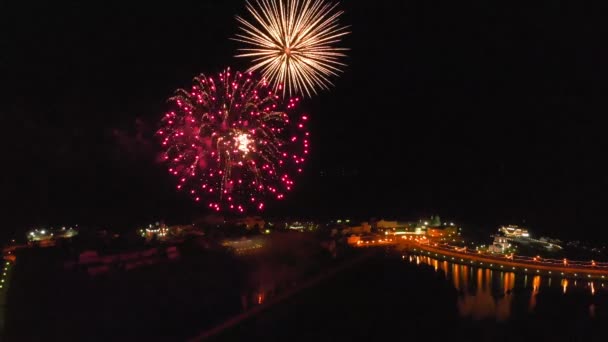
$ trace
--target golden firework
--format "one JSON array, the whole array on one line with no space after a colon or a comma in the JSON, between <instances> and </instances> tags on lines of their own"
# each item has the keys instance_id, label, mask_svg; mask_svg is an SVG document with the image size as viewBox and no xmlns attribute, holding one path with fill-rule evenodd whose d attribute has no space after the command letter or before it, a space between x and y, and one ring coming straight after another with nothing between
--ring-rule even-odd
<instances>
[{"instance_id":1,"label":"golden firework","mask_svg":"<svg viewBox=\"0 0 608 342\"><path fill-rule=\"evenodd\" d=\"M252 59L253 64L248 71L261 71L264 77L272 83L275 88L289 94L298 93L309 95L317 92L317 88L326 89L332 84L330 77L337 76L345 65L340 61L347 49L334 46L348 33L347 27L339 25L339 18L344 12L336 10L337 4L327 3L322 0L256 0L255 3L247 2L246 8L252 16L252 22L237 16L241 31L234 40L244 43L248 46L240 49L237 57L247 57Z\"/></svg>"}]
</instances>

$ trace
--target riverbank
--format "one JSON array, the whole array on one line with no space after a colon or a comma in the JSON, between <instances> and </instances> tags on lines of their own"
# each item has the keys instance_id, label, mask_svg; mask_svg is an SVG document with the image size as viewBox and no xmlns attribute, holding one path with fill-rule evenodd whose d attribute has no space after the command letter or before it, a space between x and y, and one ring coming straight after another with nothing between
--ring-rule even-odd
<instances>
[{"instance_id":1,"label":"riverbank","mask_svg":"<svg viewBox=\"0 0 608 342\"><path fill-rule=\"evenodd\" d=\"M549 276L560 276L568 278L579 279L599 280L608 279L608 268L601 266L594 266L586 267L570 264L566 266L562 265L550 264L540 261L525 262L512 260L502 256L491 256L479 253L464 253L456 250L428 244L423 244L412 242L406 242L399 245L400 250L421 254L456 263L465 263L469 265L476 266L502 271L508 271Z\"/></svg>"}]
</instances>

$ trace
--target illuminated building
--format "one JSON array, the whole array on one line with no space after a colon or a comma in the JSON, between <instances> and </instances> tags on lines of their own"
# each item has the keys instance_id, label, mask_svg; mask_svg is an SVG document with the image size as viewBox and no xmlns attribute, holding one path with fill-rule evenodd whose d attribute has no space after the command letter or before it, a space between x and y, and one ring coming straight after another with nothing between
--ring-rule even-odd
<instances>
[{"instance_id":1,"label":"illuminated building","mask_svg":"<svg viewBox=\"0 0 608 342\"><path fill-rule=\"evenodd\" d=\"M431 227L427 228L426 235L430 237L445 237L458 234L457 233L457 229L456 227L452 225L453 226L439 227Z\"/></svg>"},{"instance_id":2,"label":"illuminated building","mask_svg":"<svg viewBox=\"0 0 608 342\"><path fill-rule=\"evenodd\" d=\"M356 226L352 226L343 230L343 233L360 234L371 233L371 225L367 222L362 222L361 224Z\"/></svg>"},{"instance_id":3,"label":"illuminated building","mask_svg":"<svg viewBox=\"0 0 608 342\"><path fill-rule=\"evenodd\" d=\"M505 253L505 252L511 245L508 241L506 237L499 236L495 236L494 239L493 243L490 247L489 245L489 250L490 252L499 253Z\"/></svg>"},{"instance_id":4,"label":"illuminated building","mask_svg":"<svg viewBox=\"0 0 608 342\"><path fill-rule=\"evenodd\" d=\"M62 229L44 228L30 230L27 234L27 238L29 242L33 242L46 243L59 238L64 238L69 239L78 234L77 230L71 227L67 228L65 227L60 228Z\"/></svg>"},{"instance_id":5,"label":"illuminated building","mask_svg":"<svg viewBox=\"0 0 608 342\"><path fill-rule=\"evenodd\" d=\"M286 227L291 230L304 231L313 231L317 229L319 225L315 223L310 221L297 221L290 223L286 223Z\"/></svg>"},{"instance_id":6,"label":"illuminated building","mask_svg":"<svg viewBox=\"0 0 608 342\"><path fill-rule=\"evenodd\" d=\"M423 234L422 230L427 227L422 227L416 228L412 227L412 224L408 222L392 221L387 221L383 219L376 222L375 225L376 229L381 233L398 235L407 234ZM416 232L413 232L415 228Z\"/></svg>"},{"instance_id":7,"label":"illuminated building","mask_svg":"<svg viewBox=\"0 0 608 342\"><path fill-rule=\"evenodd\" d=\"M276 225L283 228L281 229L304 232L305 231L313 231L317 229L319 225L317 223L310 221L285 221L287 222L282 222ZM274 225L268 224L272 227Z\"/></svg>"},{"instance_id":8,"label":"illuminated building","mask_svg":"<svg viewBox=\"0 0 608 342\"><path fill-rule=\"evenodd\" d=\"M529 238L530 236L528 230L524 228L521 228L515 225L510 225L508 226L503 226L499 228L499 232L503 233L506 237L519 238Z\"/></svg>"},{"instance_id":9,"label":"illuminated building","mask_svg":"<svg viewBox=\"0 0 608 342\"><path fill-rule=\"evenodd\" d=\"M294 222L288 226L288 229L292 230L303 231L305 228L303 224L299 222Z\"/></svg>"},{"instance_id":10,"label":"illuminated building","mask_svg":"<svg viewBox=\"0 0 608 342\"><path fill-rule=\"evenodd\" d=\"M169 232L169 228L163 223L157 222L153 225L151 224L147 227L139 230L139 232L142 236L143 237L147 239L151 239L155 237L161 239L162 239L166 238Z\"/></svg>"},{"instance_id":11,"label":"illuminated building","mask_svg":"<svg viewBox=\"0 0 608 342\"><path fill-rule=\"evenodd\" d=\"M388 229L396 229L398 226L398 222L396 221L387 221L383 219L377 222L376 221L376 225L377 229L381 230Z\"/></svg>"},{"instance_id":12,"label":"illuminated building","mask_svg":"<svg viewBox=\"0 0 608 342\"><path fill-rule=\"evenodd\" d=\"M347 244L351 245L355 245L361 241L361 237L356 235L354 235L347 238Z\"/></svg>"},{"instance_id":13,"label":"illuminated building","mask_svg":"<svg viewBox=\"0 0 608 342\"><path fill-rule=\"evenodd\" d=\"M50 240L52 239L54 234L51 231L51 229L46 229L42 228L44 229L36 229L29 231L27 235L28 241L37 242L41 241Z\"/></svg>"}]
</instances>

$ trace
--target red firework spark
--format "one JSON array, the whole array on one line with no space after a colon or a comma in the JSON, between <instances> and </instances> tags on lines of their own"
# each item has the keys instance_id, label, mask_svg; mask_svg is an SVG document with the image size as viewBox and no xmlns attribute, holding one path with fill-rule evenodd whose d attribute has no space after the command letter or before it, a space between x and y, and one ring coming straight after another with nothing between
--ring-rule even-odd
<instances>
[{"instance_id":1,"label":"red firework spark","mask_svg":"<svg viewBox=\"0 0 608 342\"><path fill-rule=\"evenodd\" d=\"M208 201L208 206L216 211L227 210L243 213L249 208L264 209L266 199L282 200L294 186L293 174L301 172L309 150L309 134L306 130L307 116L301 116L294 122L290 121L288 113L296 107L299 99L295 97L284 102L272 89L271 85L249 73L233 72L228 69L213 77L200 76L195 78L190 90L180 89L169 100L173 108L162 118L162 127L157 133L161 140L162 158L168 165L168 170L177 180L177 189L188 191L195 201Z\"/></svg>"}]
</instances>

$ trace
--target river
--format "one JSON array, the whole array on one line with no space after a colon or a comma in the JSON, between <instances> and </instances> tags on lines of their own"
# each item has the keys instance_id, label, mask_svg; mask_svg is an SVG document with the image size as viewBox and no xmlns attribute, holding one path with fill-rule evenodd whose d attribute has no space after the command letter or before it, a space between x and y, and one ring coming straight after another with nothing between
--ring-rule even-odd
<instances>
[{"instance_id":1,"label":"river","mask_svg":"<svg viewBox=\"0 0 608 342\"><path fill-rule=\"evenodd\" d=\"M277 304L217 336L214 340L221 341L249 340L304 341L382 341L405 340L441 341L605 341L605 328L608 321L608 285L598 282L588 282L496 271L441 261L422 256L397 254L389 247L374 257L319 284Z\"/></svg>"},{"instance_id":2,"label":"river","mask_svg":"<svg viewBox=\"0 0 608 342\"><path fill-rule=\"evenodd\" d=\"M464 318L471 318L475 320L492 319L499 321L505 321L536 313L539 296L544 295L551 297L559 296L577 301L588 309L579 312L579 317L590 319L596 318L598 307L608 307L606 300L608 293L607 283L599 281L589 281L506 272L487 269L435 259L427 256L413 255L403 255L403 261L418 265L428 265L443 276L459 293L457 304L459 315ZM555 307L553 312L558 312L573 309L569 307Z\"/></svg>"}]
</instances>

